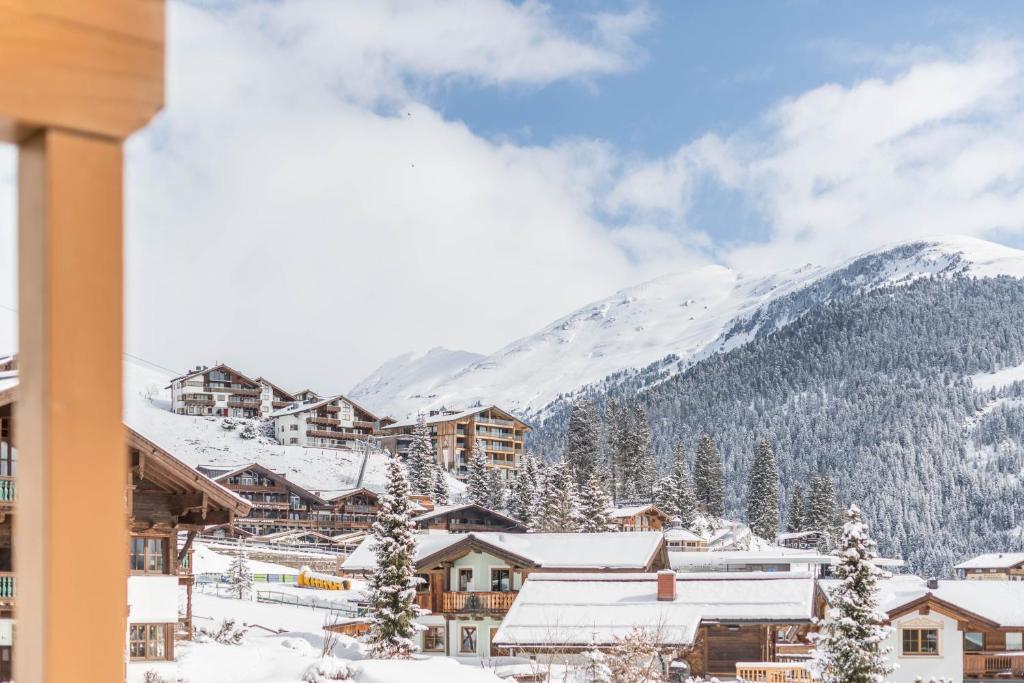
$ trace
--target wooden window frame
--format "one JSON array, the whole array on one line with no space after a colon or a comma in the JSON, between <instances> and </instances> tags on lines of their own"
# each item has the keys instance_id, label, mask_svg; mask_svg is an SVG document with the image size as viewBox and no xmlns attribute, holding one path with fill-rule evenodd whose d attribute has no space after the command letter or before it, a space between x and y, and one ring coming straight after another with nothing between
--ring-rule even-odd
<instances>
[{"instance_id":1,"label":"wooden window frame","mask_svg":"<svg viewBox=\"0 0 1024 683\"><path fill-rule=\"evenodd\" d=\"M965 629L963 638L964 640L964 653L977 653L986 651L986 642L987 640L985 632L981 631L966 631ZM976 649L968 646L971 642L968 637L971 634L976 634L981 636L981 640L980 647Z\"/></svg>"},{"instance_id":2,"label":"wooden window frame","mask_svg":"<svg viewBox=\"0 0 1024 683\"><path fill-rule=\"evenodd\" d=\"M171 574L169 551L169 538L162 536L152 536L133 534L130 539L129 552L129 571L132 576L159 576ZM149 541L158 541L163 545L159 555L161 566L159 570L149 570L151 556L155 556L150 550ZM143 569L135 569L134 560L138 555L135 551L134 545L137 540L143 542L142 563Z\"/></svg>"},{"instance_id":3,"label":"wooden window frame","mask_svg":"<svg viewBox=\"0 0 1024 683\"><path fill-rule=\"evenodd\" d=\"M459 654L476 654L479 648L478 631L478 626L460 626L459 631ZM473 632L469 634L472 639L473 649L469 650L464 649L467 630Z\"/></svg>"},{"instance_id":4,"label":"wooden window frame","mask_svg":"<svg viewBox=\"0 0 1024 683\"><path fill-rule=\"evenodd\" d=\"M423 635L423 652L445 652L446 628L443 624L441 625L427 625Z\"/></svg>"},{"instance_id":5,"label":"wooden window frame","mask_svg":"<svg viewBox=\"0 0 1024 683\"><path fill-rule=\"evenodd\" d=\"M490 583L489 588L491 592L513 592L513 577L511 568L507 567L489 567L489 573ZM507 586L509 587L505 590L495 589L495 572L506 572L508 576Z\"/></svg>"},{"instance_id":6,"label":"wooden window frame","mask_svg":"<svg viewBox=\"0 0 1024 683\"><path fill-rule=\"evenodd\" d=\"M900 652L901 656L910 657L937 657L941 656L941 648L940 629L936 626L912 626L900 628ZM931 652L920 649L917 651L907 651L907 642L906 636L911 633L918 633L915 644L918 648L923 648L925 641L923 633L929 631L935 633L935 651Z\"/></svg>"},{"instance_id":7,"label":"wooden window frame","mask_svg":"<svg viewBox=\"0 0 1024 683\"><path fill-rule=\"evenodd\" d=\"M473 586L475 578L475 572L473 567L456 567L456 584L458 592L470 592L470 590ZM469 577L465 590L462 586L462 577L464 573L468 573Z\"/></svg>"},{"instance_id":8,"label":"wooden window frame","mask_svg":"<svg viewBox=\"0 0 1024 683\"><path fill-rule=\"evenodd\" d=\"M174 624L160 623L131 623L129 627L129 660L134 661L173 661L173 633L171 629ZM136 655L134 651L135 645L141 643L144 654L140 656ZM135 629L140 629L143 637L140 639L135 637ZM151 649L160 649L164 651L151 656Z\"/></svg>"}]
</instances>

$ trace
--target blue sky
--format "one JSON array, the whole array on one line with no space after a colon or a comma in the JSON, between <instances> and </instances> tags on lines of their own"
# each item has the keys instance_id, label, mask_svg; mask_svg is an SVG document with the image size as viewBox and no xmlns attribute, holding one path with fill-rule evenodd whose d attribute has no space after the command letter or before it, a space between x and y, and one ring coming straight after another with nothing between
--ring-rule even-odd
<instances>
[{"instance_id":1,"label":"blue sky","mask_svg":"<svg viewBox=\"0 0 1024 683\"><path fill-rule=\"evenodd\" d=\"M598 2L395 0L391 2L173 0L169 2L167 103L162 113L126 145L126 350L175 369L219 359L295 386L327 381L342 391L400 352L444 346L488 353L614 291L666 274L720 263L740 273L838 262L882 245L943 234L965 234L1020 245L1024 229L1024 11L1018 3ZM0 274L0 306L14 302L14 155L0 149ZM438 306L447 300L473 315L438 318ZM10 326L0 325L0 350L10 346Z\"/></svg>"}]
</instances>

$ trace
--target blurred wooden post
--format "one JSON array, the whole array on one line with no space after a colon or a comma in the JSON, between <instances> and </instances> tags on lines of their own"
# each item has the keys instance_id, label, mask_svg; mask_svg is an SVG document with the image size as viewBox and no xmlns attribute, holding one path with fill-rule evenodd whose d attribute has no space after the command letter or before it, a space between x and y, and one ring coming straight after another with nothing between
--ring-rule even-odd
<instances>
[{"instance_id":1,"label":"blurred wooden post","mask_svg":"<svg viewBox=\"0 0 1024 683\"><path fill-rule=\"evenodd\" d=\"M127 468L122 417L122 142L156 113L163 103L164 0L0 0L0 139L19 145L19 393L16 416L19 441L18 505L15 517L14 561L17 578L15 680L48 683L75 681L108 683L125 679L127 542L125 496Z\"/></svg>"}]
</instances>

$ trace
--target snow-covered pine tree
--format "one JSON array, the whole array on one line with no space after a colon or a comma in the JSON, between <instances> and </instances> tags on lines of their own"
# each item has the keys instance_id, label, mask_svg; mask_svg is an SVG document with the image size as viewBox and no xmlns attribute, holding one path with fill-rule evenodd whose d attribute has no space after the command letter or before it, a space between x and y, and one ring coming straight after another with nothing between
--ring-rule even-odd
<instances>
[{"instance_id":1,"label":"snow-covered pine tree","mask_svg":"<svg viewBox=\"0 0 1024 683\"><path fill-rule=\"evenodd\" d=\"M657 470L651 440L651 429L644 410L638 403L630 407L628 436L632 459L631 464L630 478L634 485L636 497L641 500L650 501L653 495L654 482L657 476Z\"/></svg>"},{"instance_id":2,"label":"snow-covered pine tree","mask_svg":"<svg viewBox=\"0 0 1024 683\"><path fill-rule=\"evenodd\" d=\"M434 468L432 490L432 499L436 505L448 505L450 493L446 473L440 464L435 464Z\"/></svg>"},{"instance_id":3,"label":"snow-covered pine tree","mask_svg":"<svg viewBox=\"0 0 1024 683\"><path fill-rule=\"evenodd\" d=\"M704 433L700 438L696 449L693 476L695 494L699 508L710 516L721 517L724 511L724 475L723 466L716 445L708 434Z\"/></svg>"},{"instance_id":4,"label":"snow-covered pine tree","mask_svg":"<svg viewBox=\"0 0 1024 683\"><path fill-rule=\"evenodd\" d=\"M228 568L228 581L231 588L231 592L237 599L246 600L252 599L254 586L253 585L254 580L248 560L248 551L243 542L238 549L238 553L233 559Z\"/></svg>"},{"instance_id":5,"label":"snow-covered pine tree","mask_svg":"<svg viewBox=\"0 0 1024 683\"><path fill-rule=\"evenodd\" d=\"M624 470L628 469L628 463L624 462L627 450L624 443L626 430L625 413L620 403L614 399L610 399L606 402L603 426L605 442L606 461L610 472L609 483L613 498L618 500L623 483L622 479Z\"/></svg>"},{"instance_id":6,"label":"snow-covered pine tree","mask_svg":"<svg viewBox=\"0 0 1024 683\"><path fill-rule=\"evenodd\" d=\"M773 451L767 439L762 439L758 446L748 477L747 496L747 521L753 533L773 543L778 532L780 507L779 502L779 480L778 471Z\"/></svg>"},{"instance_id":7,"label":"snow-covered pine tree","mask_svg":"<svg viewBox=\"0 0 1024 683\"><path fill-rule=\"evenodd\" d=\"M491 498L490 483L487 471L486 458L480 439L476 439L470 455L468 471L466 478L466 496L469 501L485 507L490 507Z\"/></svg>"},{"instance_id":8,"label":"snow-covered pine tree","mask_svg":"<svg viewBox=\"0 0 1024 683\"><path fill-rule=\"evenodd\" d=\"M379 513L371 531L372 539L371 549L376 555L377 565L369 579L367 589L372 622L369 637L370 648L373 657L403 659L409 658L415 647L413 638L417 628L413 621L420 611L415 604L416 582L414 567L416 544L414 532L415 525L411 520L408 483L396 457L389 458L386 491L381 497Z\"/></svg>"},{"instance_id":9,"label":"snow-covered pine tree","mask_svg":"<svg viewBox=\"0 0 1024 683\"><path fill-rule=\"evenodd\" d=\"M843 516L837 503L834 485L829 477L823 475L812 477L810 484L804 516L805 529L819 531L823 533L822 550L829 550L836 542L841 529Z\"/></svg>"},{"instance_id":10,"label":"snow-covered pine tree","mask_svg":"<svg viewBox=\"0 0 1024 683\"><path fill-rule=\"evenodd\" d=\"M600 446L600 426L596 407L591 400L584 398L573 401L567 429L564 458L573 472L578 487L582 489L590 478L599 462Z\"/></svg>"},{"instance_id":11,"label":"snow-covered pine tree","mask_svg":"<svg viewBox=\"0 0 1024 683\"><path fill-rule=\"evenodd\" d=\"M544 532L576 532L580 530L582 523L579 497L571 470L563 460L549 468L546 475L539 509L534 525L536 530Z\"/></svg>"},{"instance_id":12,"label":"snow-covered pine tree","mask_svg":"<svg viewBox=\"0 0 1024 683\"><path fill-rule=\"evenodd\" d=\"M504 510L507 503L507 498L506 487L499 471L495 468L491 468L487 470L487 486L489 498L486 507L493 510Z\"/></svg>"},{"instance_id":13,"label":"snow-covered pine tree","mask_svg":"<svg viewBox=\"0 0 1024 683\"><path fill-rule=\"evenodd\" d=\"M690 469L686 457L686 446L680 441L676 445L672 453L672 471L658 482L655 504L670 517L678 517L686 528L692 528L697 514L697 499L690 484Z\"/></svg>"},{"instance_id":14,"label":"snow-covered pine tree","mask_svg":"<svg viewBox=\"0 0 1024 683\"><path fill-rule=\"evenodd\" d=\"M592 533L614 531L615 527L610 521L610 515L612 508L612 501L605 489L597 472L593 472L580 494L580 511L582 522L581 531L585 533Z\"/></svg>"},{"instance_id":15,"label":"snow-covered pine tree","mask_svg":"<svg viewBox=\"0 0 1024 683\"><path fill-rule=\"evenodd\" d=\"M806 504L803 485L800 481L796 481L793 486L789 502L786 526L786 531L790 533L800 532L805 530L804 519L805 508Z\"/></svg>"},{"instance_id":16,"label":"snow-covered pine tree","mask_svg":"<svg viewBox=\"0 0 1024 683\"><path fill-rule=\"evenodd\" d=\"M811 664L824 683L882 683L893 668L887 660L888 649L883 645L890 629L885 624L886 616L878 610L878 580L885 574L870 561L876 556L874 543L856 505L851 505L847 512L838 549L835 554L838 559L834 571L838 584L828 594L828 606L818 632L811 636L815 646Z\"/></svg>"},{"instance_id":17,"label":"snow-covered pine tree","mask_svg":"<svg viewBox=\"0 0 1024 683\"><path fill-rule=\"evenodd\" d=\"M406 463L410 485L414 493L427 494L432 494L434 490L436 457L434 447L424 413L420 411L417 416L417 420L412 432L412 438L409 445Z\"/></svg>"},{"instance_id":18,"label":"snow-covered pine tree","mask_svg":"<svg viewBox=\"0 0 1024 683\"><path fill-rule=\"evenodd\" d=\"M536 509L537 500L541 489L539 474L539 467L536 457L528 451L523 456L518 476L511 482L507 505L511 516L529 526Z\"/></svg>"},{"instance_id":19,"label":"snow-covered pine tree","mask_svg":"<svg viewBox=\"0 0 1024 683\"><path fill-rule=\"evenodd\" d=\"M598 649L596 645L592 641L591 648L582 653L583 662L581 668L584 675L584 680L588 683L615 683L611 669L608 664L608 659L606 655Z\"/></svg>"}]
</instances>

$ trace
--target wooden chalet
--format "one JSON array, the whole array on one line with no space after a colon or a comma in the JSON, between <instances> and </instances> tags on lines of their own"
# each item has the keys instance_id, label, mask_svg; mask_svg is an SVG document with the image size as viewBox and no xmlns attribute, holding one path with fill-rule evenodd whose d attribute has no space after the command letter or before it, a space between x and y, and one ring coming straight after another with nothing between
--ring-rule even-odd
<instances>
[{"instance_id":1,"label":"wooden chalet","mask_svg":"<svg viewBox=\"0 0 1024 683\"><path fill-rule=\"evenodd\" d=\"M788 532L778 534L776 540L777 545L786 548L798 550L815 550L820 548L824 548L827 540L825 532L811 530L810 531Z\"/></svg>"},{"instance_id":2,"label":"wooden chalet","mask_svg":"<svg viewBox=\"0 0 1024 683\"><path fill-rule=\"evenodd\" d=\"M364 441L378 433L379 417L344 396L339 395L308 402L294 404L270 415L274 422L274 430L277 439L281 444L308 447L331 448L349 447L354 441Z\"/></svg>"},{"instance_id":3,"label":"wooden chalet","mask_svg":"<svg viewBox=\"0 0 1024 683\"><path fill-rule=\"evenodd\" d=\"M501 531L511 533L524 533L529 530L522 522L477 504L470 503L458 505L437 506L432 510L419 515L413 519L418 529L430 532L460 533Z\"/></svg>"},{"instance_id":4,"label":"wooden chalet","mask_svg":"<svg viewBox=\"0 0 1024 683\"><path fill-rule=\"evenodd\" d=\"M1012 552L1008 553L989 553L978 556L959 564L955 568L959 575L968 580L997 580L1024 581L1024 552Z\"/></svg>"},{"instance_id":5,"label":"wooden chalet","mask_svg":"<svg viewBox=\"0 0 1024 683\"><path fill-rule=\"evenodd\" d=\"M670 517L652 503L615 507L609 516L609 521L615 524L621 531L628 532L660 530L667 526Z\"/></svg>"},{"instance_id":6,"label":"wooden chalet","mask_svg":"<svg viewBox=\"0 0 1024 683\"><path fill-rule=\"evenodd\" d=\"M319 496L290 481L283 475L272 471L256 462L232 469L203 465L196 469L249 502L253 508L250 513L234 522L237 527L256 536L298 529L317 529L323 527L329 528L330 514L328 503Z\"/></svg>"},{"instance_id":7,"label":"wooden chalet","mask_svg":"<svg viewBox=\"0 0 1024 683\"><path fill-rule=\"evenodd\" d=\"M438 463L460 479L468 473L469 456L479 440L485 454L488 467L498 470L505 479L513 479L523 457L525 434L531 427L510 413L496 406L481 406L471 409L458 411L448 410L431 411L425 419L430 431ZM380 428L382 433L392 438L384 443L393 452L404 457L408 449L409 438L417 422L416 418L401 420Z\"/></svg>"},{"instance_id":8,"label":"wooden chalet","mask_svg":"<svg viewBox=\"0 0 1024 683\"><path fill-rule=\"evenodd\" d=\"M416 573L421 580L416 598L417 605L430 612L416 620L426 629L418 636L423 652L465 656L494 656L502 652L491 644L503 618L515 601L519 591L530 576L537 572L571 575L600 573L613 574L656 571L667 566L667 553L660 533L532 534L503 532L422 534L417 537ZM370 547L372 539L367 539L343 562L342 571L346 575L367 576L376 567L376 559Z\"/></svg>"},{"instance_id":9,"label":"wooden chalet","mask_svg":"<svg viewBox=\"0 0 1024 683\"><path fill-rule=\"evenodd\" d=\"M168 387L171 391L171 412L184 415L207 415L243 418L253 418L260 417L262 413L262 385L256 380L252 379L224 364L219 364L213 367L200 366L188 373L172 379Z\"/></svg>"},{"instance_id":10,"label":"wooden chalet","mask_svg":"<svg viewBox=\"0 0 1024 683\"><path fill-rule=\"evenodd\" d=\"M327 500L333 514L333 524L332 529L335 534L350 532L368 531L373 525L380 510L380 498L377 493L365 488L358 488L343 493Z\"/></svg>"}]
</instances>

